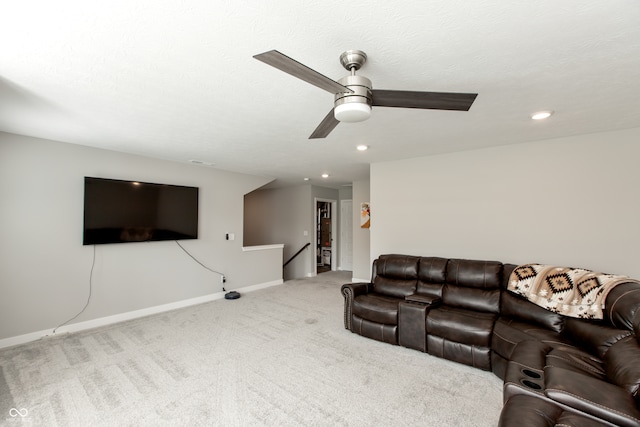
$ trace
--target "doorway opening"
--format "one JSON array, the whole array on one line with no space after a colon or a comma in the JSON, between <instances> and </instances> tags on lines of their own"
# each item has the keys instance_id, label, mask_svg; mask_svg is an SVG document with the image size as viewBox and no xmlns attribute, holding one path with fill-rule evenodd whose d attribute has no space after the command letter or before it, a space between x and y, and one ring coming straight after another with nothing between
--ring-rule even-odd
<instances>
[{"instance_id":1,"label":"doorway opening","mask_svg":"<svg viewBox=\"0 0 640 427\"><path fill-rule=\"evenodd\" d=\"M328 271L336 270L336 254L337 248L334 242L334 236L336 236L336 206L337 202L333 200L316 199L315 219L316 231L315 235L316 275Z\"/></svg>"}]
</instances>

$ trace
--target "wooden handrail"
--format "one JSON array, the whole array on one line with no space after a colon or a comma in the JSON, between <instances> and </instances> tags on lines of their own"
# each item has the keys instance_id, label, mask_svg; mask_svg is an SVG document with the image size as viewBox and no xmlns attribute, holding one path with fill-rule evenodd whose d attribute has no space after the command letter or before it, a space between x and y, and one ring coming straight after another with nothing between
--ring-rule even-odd
<instances>
[{"instance_id":1,"label":"wooden handrail","mask_svg":"<svg viewBox=\"0 0 640 427\"><path fill-rule=\"evenodd\" d=\"M310 246L310 242L308 243L307 243L298 251L287 261L283 264L283 269L287 265L296 257L305 249L309 246Z\"/></svg>"}]
</instances>

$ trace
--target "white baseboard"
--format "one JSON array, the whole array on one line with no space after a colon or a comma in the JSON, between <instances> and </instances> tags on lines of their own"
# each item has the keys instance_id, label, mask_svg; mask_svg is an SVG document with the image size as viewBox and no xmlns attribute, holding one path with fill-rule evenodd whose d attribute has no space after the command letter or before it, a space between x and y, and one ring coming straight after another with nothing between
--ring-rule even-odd
<instances>
[{"instance_id":1,"label":"white baseboard","mask_svg":"<svg viewBox=\"0 0 640 427\"><path fill-rule=\"evenodd\" d=\"M362 282L366 283L370 283L370 279L361 279L353 277L351 279L352 284L353 283L358 283Z\"/></svg>"},{"instance_id":2,"label":"white baseboard","mask_svg":"<svg viewBox=\"0 0 640 427\"><path fill-rule=\"evenodd\" d=\"M250 292L274 286L283 284L285 282L281 279L277 280L260 284L253 285L241 288L240 287L237 291L241 293L244 292Z\"/></svg>"},{"instance_id":3,"label":"white baseboard","mask_svg":"<svg viewBox=\"0 0 640 427\"><path fill-rule=\"evenodd\" d=\"M96 328L151 315L204 303L224 298L225 292L216 293L170 303L146 308L76 323L60 327L55 330L49 329L0 340L0 348L8 347L23 344L50 336L56 336ZM283 284L283 279L273 281L249 286L238 289L241 293L254 291L274 286Z\"/></svg>"},{"instance_id":4,"label":"white baseboard","mask_svg":"<svg viewBox=\"0 0 640 427\"><path fill-rule=\"evenodd\" d=\"M0 340L0 349L2 348L9 347L26 343L40 339L46 336L51 334L52 330L48 329L43 331L35 332L14 337L12 337Z\"/></svg>"}]
</instances>

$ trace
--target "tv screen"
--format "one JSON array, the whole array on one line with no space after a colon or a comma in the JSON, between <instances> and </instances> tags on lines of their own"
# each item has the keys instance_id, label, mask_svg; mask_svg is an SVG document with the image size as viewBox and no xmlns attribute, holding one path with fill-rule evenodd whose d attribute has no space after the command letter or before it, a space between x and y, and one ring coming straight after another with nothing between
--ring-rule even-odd
<instances>
[{"instance_id":1,"label":"tv screen","mask_svg":"<svg viewBox=\"0 0 640 427\"><path fill-rule=\"evenodd\" d=\"M83 245L171 240L198 239L198 188L194 187L160 184L89 177L84 177L84 222Z\"/></svg>"}]
</instances>

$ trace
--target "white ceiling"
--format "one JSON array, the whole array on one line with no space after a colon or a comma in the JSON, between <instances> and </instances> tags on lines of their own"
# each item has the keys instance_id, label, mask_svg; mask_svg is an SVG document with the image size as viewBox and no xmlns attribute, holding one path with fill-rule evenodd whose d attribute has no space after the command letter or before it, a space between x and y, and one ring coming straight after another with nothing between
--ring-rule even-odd
<instances>
[{"instance_id":1,"label":"white ceiling","mask_svg":"<svg viewBox=\"0 0 640 427\"><path fill-rule=\"evenodd\" d=\"M369 163L640 126L640 2L635 0L547 0L532 1L474 0L347 1L141 0L92 1L88 0L23 0L5 3L0 18L0 130L13 133L185 162L194 159L215 164L215 168L275 177L277 185L302 184L305 176L318 185L337 187L368 176ZM351 48L366 51L369 60L358 73L370 78L377 89L472 92L480 94L469 112L403 109L376 107L367 122L339 125L325 140L306 139L334 105L332 95L252 58L255 54L275 49L336 80L347 74L338 61L340 53ZM554 109L555 115L540 123L528 119L532 111ZM370 145L367 152L355 151L356 144ZM324 181L320 176L324 171L332 176Z\"/></svg>"}]
</instances>

